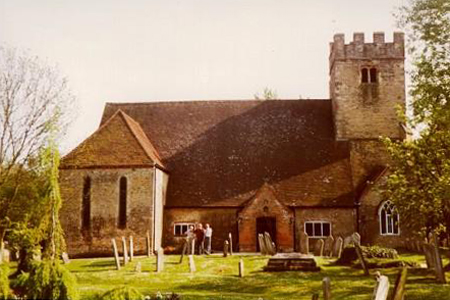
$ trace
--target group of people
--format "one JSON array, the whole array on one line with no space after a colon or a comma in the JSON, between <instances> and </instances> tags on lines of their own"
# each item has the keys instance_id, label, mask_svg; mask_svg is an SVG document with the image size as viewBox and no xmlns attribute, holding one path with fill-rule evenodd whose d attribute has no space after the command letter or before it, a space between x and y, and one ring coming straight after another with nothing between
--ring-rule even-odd
<instances>
[{"instance_id":1,"label":"group of people","mask_svg":"<svg viewBox=\"0 0 450 300\"><path fill-rule=\"evenodd\" d=\"M209 255L211 253L211 249L212 229L210 224L206 223L204 229L202 223L197 223L194 228L194 225L190 225L188 230L186 233L186 238L189 246L190 244L191 246L192 240L195 240L195 252L200 255L205 253ZM191 253L194 254L196 253Z\"/></svg>"}]
</instances>

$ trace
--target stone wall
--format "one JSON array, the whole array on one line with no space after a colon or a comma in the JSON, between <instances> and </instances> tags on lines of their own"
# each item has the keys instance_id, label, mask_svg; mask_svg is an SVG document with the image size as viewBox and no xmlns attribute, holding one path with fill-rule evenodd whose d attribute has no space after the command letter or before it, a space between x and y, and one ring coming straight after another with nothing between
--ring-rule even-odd
<instances>
[{"instance_id":1,"label":"stone wall","mask_svg":"<svg viewBox=\"0 0 450 300\"><path fill-rule=\"evenodd\" d=\"M374 33L374 43L365 43L363 34L355 33L353 42L345 44L344 35L338 34L334 36L334 41L331 45L330 62L330 96L332 100L336 135L337 139L377 139L380 135L398 139L402 139L405 135L399 123L396 112L396 106L405 106L404 52L404 41L402 33L394 33L394 43L384 43L384 33ZM363 83L361 77L362 68L377 68L377 82L371 83Z\"/></svg>"},{"instance_id":2,"label":"stone wall","mask_svg":"<svg viewBox=\"0 0 450 300\"><path fill-rule=\"evenodd\" d=\"M212 249L216 251L222 251L224 240L228 238L228 235L231 231L233 239L233 248L236 252L238 248L237 211L238 213L238 208L213 208L168 208L166 207L164 211L164 220L163 243L164 247L171 246L179 250L184 241L184 237L174 235L174 227L175 223L201 223L204 225L209 222L213 230L212 241Z\"/></svg>"},{"instance_id":3,"label":"stone wall","mask_svg":"<svg viewBox=\"0 0 450 300\"><path fill-rule=\"evenodd\" d=\"M331 223L331 235L336 239L339 235L343 238L350 235L357 230L356 213L356 208L295 208L295 231L296 235L295 244L295 251L305 253L305 241L302 232L305 232L304 223L307 221L325 221ZM311 245L314 245L316 238L310 238L310 251L312 249Z\"/></svg>"},{"instance_id":4,"label":"stone wall","mask_svg":"<svg viewBox=\"0 0 450 300\"><path fill-rule=\"evenodd\" d=\"M148 229L152 233L153 214L153 180L154 168L133 169L129 168L123 169L60 169L60 186L63 203L60 215L63 228L65 233L68 251L69 255L103 255L111 253L111 238L127 237L133 235L136 251L145 251L145 237ZM81 226L82 202L84 179L88 175L91 179L91 225L88 231L82 233ZM119 181L122 176L127 177L127 229L118 229L119 199Z\"/></svg>"}]
</instances>

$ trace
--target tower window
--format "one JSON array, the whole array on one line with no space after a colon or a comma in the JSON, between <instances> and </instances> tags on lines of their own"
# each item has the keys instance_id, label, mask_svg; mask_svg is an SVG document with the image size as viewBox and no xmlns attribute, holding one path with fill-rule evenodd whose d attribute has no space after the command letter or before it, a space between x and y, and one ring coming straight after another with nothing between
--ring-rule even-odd
<instances>
[{"instance_id":1,"label":"tower window","mask_svg":"<svg viewBox=\"0 0 450 300\"><path fill-rule=\"evenodd\" d=\"M370 71L370 82L373 83L377 83L377 69L375 68L371 68Z\"/></svg>"},{"instance_id":2,"label":"tower window","mask_svg":"<svg viewBox=\"0 0 450 300\"><path fill-rule=\"evenodd\" d=\"M368 70L367 68L363 68L361 71L361 82L364 83L368 83L369 81L369 77Z\"/></svg>"},{"instance_id":3,"label":"tower window","mask_svg":"<svg viewBox=\"0 0 450 300\"><path fill-rule=\"evenodd\" d=\"M127 218L127 178L125 177L121 177L119 186L120 190L119 195L119 209L118 226L121 230L126 228Z\"/></svg>"},{"instance_id":4,"label":"tower window","mask_svg":"<svg viewBox=\"0 0 450 300\"><path fill-rule=\"evenodd\" d=\"M380 223L380 235L399 235L399 215L395 206L392 202L388 200L388 201L384 202L380 207L379 213Z\"/></svg>"},{"instance_id":5,"label":"tower window","mask_svg":"<svg viewBox=\"0 0 450 300\"><path fill-rule=\"evenodd\" d=\"M82 230L89 230L90 228L91 206L91 180L89 176L84 178L83 190L82 199L82 203L81 218L82 222L81 226Z\"/></svg>"}]
</instances>

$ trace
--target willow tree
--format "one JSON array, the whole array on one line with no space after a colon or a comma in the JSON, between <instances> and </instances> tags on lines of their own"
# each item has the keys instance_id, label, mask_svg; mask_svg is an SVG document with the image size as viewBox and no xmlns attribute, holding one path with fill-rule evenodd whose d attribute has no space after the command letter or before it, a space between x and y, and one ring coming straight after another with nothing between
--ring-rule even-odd
<instances>
[{"instance_id":1,"label":"willow tree","mask_svg":"<svg viewBox=\"0 0 450 300\"><path fill-rule=\"evenodd\" d=\"M410 112L405 115L405 120L411 129L417 136L404 141L386 141L388 149L393 159L392 172L387 181L385 196L395 202L405 220L418 232L425 233L436 232L448 237L450 233L450 0L411 0L407 6L402 8L399 15L400 24L405 30L409 39L409 52L411 60Z\"/></svg>"}]
</instances>

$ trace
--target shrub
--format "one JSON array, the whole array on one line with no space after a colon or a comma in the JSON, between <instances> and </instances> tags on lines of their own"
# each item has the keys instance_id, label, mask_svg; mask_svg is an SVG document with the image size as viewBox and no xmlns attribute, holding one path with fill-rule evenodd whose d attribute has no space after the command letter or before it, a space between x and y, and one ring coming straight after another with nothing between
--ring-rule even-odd
<instances>
[{"instance_id":1,"label":"shrub","mask_svg":"<svg viewBox=\"0 0 450 300\"><path fill-rule=\"evenodd\" d=\"M9 268L7 264L3 264L1 265L0 266L0 299L8 299L9 294L10 296L9 281L8 277L9 273Z\"/></svg>"},{"instance_id":2,"label":"shrub","mask_svg":"<svg viewBox=\"0 0 450 300\"><path fill-rule=\"evenodd\" d=\"M57 261L45 260L41 262L34 262L30 272L20 274L14 284L15 287L20 294L28 299L46 299L63 300L67 299L74 300L78 299L78 294L76 288L76 281L74 276Z\"/></svg>"},{"instance_id":3,"label":"shrub","mask_svg":"<svg viewBox=\"0 0 450 300\"><path fill-rule=\"evenodd\" d=\"M143 299L143 295L137 290L136 289L124 286L125 287L121 287L115 288L106 292L106 293L101 296L101 300L130 300Z\"/></svg>"},{"instance_id":4,"label":"shrub","mask_svg":"<svg viewBox=\"0 0 450 300\"><path fill-rule=\"evenodd\" d=\"M387 258L394 259L398 258L398 252L394 249L377 246L361 246L362 251L364 258ZM337 260L336 264L341 265L351 265L354 261L358 259L355 246L353 245L349 245L344 248L340 258Z\"/></svg>"}]
</instances>

